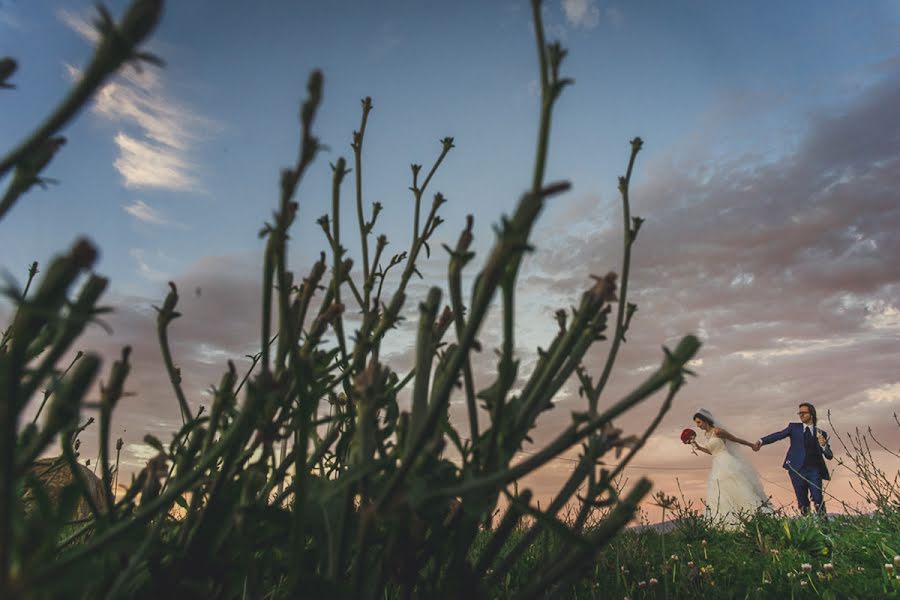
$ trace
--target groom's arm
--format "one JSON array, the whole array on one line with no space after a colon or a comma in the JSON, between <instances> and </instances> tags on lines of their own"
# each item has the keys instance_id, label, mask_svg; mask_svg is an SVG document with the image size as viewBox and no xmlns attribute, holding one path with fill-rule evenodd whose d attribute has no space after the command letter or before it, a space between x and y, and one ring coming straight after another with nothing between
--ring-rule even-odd
<instances>
[{"instance_id":1,"label":"groom's arm","mask_svg":"<svg viewBox=\"0 0 900 600\"><path fill-rule=\"evenodd\" d=\"M782 439L786 438L790 436L790 424L784 430L767 435L762 437L759 441L762 445L766 445Z\"/></svg>"},{"instance_id":2,"label":"groom's arm","mask_svg":"<svg viewBox=\"0 0 900 600\"><path fill-rule=\"evenodd\" d=\"M831 460L833 459L833 453L830 447L830 442L828 438L828 434L824 430L818 429L825 441L825 443L820 445L823 455L826 459Z\"/></svg>"}]
</instances>

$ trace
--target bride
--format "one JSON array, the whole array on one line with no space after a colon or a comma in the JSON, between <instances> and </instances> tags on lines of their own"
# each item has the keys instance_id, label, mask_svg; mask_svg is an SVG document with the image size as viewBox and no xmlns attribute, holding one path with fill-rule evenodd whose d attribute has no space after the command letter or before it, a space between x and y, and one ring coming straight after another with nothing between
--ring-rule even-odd
<instances>
[{"instance_id":1,"label":"bride","mask_svg":"<svg viewBox=\"0 0 900 600\"><path fill-rule=\"evenodd\" d=\"M707 487L707 512L712 519L728 527L737 527L740 523L740 516L754 513L760 509L768 509L768 498L763 489L757 472L747 459L739 453L737 445L753 447L752 443L734 436L720 425L716 427L716 421L711 413L705 409L701 409L692 417L695 423L705 434L707 446L701 446L694 439L690 442L694 448L712 456L712 460Z\"/></svg>"}]
</instances>

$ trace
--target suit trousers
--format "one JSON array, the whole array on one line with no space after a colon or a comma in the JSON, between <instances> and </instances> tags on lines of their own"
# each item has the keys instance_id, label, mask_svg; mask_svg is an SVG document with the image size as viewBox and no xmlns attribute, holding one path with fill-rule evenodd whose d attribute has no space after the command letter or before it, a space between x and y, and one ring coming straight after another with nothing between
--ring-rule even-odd
<instances>
[{"instance_id":1,"label":"suit trousers","mask_svg":"<svg viewBox=\"0 0 900 600\"><path fill-rule=\"evenodd\" d=\"M796 469L790 466L788 470L797 499L798 507L803 514L809 513L810 507L810 496L818 514L826 514L823 498L821 471L816 467L804 466Z\"/></svg>"}]
</instances>

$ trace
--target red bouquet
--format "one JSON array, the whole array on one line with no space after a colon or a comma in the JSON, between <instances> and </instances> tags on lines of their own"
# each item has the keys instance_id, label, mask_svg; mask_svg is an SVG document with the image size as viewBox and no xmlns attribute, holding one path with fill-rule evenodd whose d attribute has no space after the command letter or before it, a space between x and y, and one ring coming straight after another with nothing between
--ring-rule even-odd
<instances>
[{"instance_id":1,"label":"red bouquet","mask_svg":"<svg viewBox=\"0 0 900 600\"><path fill-rule=\"evenodd\" d=\"M681 441L685 444L689 444L694 441L696 437L696 433L692 428L687 428L682 431L681 436Z\"/></svg>"}]
</instances>

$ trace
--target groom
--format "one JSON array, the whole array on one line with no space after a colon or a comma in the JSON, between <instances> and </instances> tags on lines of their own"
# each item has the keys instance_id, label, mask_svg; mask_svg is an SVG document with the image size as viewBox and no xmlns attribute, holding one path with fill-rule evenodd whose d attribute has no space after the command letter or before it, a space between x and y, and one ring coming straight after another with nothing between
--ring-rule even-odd
<instances>
[{"instance_id":1,"label":"groom","mask_svg":"<svg viewBox=\"0 0 900 600\"><path fill-rule=\"evenodd\" d=\"M753 451L758 451L760 447L789 437L790 443L783 467L788 470L800 510L804 514L810 511L810 495L818 513L826 514L823 498L822 481L831 479L824 459L832 460L833 456L826 432L817 428L816 408L810 403L801 403L799 407L798 413L801 423L792 422L783 430L763 437L754 444Z\"/></svg>"}]
</instances>

